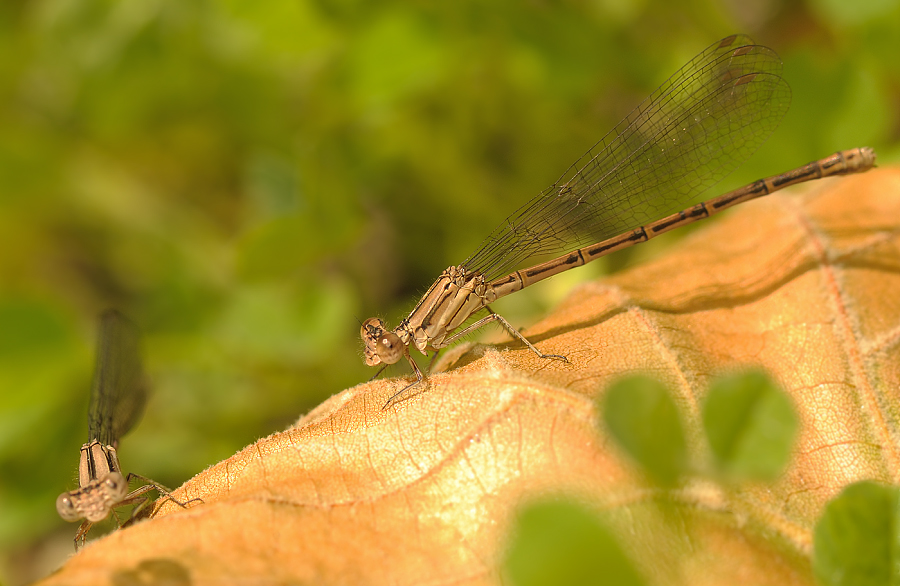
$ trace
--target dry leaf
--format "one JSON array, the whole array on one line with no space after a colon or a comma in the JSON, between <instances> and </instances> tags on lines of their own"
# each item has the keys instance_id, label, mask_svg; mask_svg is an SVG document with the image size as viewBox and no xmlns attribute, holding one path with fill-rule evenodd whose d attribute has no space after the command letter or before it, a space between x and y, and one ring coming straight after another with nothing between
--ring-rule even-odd
<instances>
[{"instance_id":1,"label":"dry leaf","mask_svg":"<svg viewBox=\"0 0 900 586\"><path fill-rule=\"evenodd\" d=\"M516 506L543 491L572 491L607 512L630 554L652 584L810 584L811 529L825 502L850 482L867 478L900 482L897 396L900 378L900 170L880 169L861 176L824 181L803 194L778 194L741 206L725 220L693 234L674 252L652 263L578 288L551 316L525 332L545 352L568 355L571 364L540 360L517 343L447 353L443 361L449 372L433 376L429 389L383 412L382 405L405 382L394 379L363 384L332 397L289 430L266 438L202 473L175 492L180 499L199 497L205 502L184 511L168 502L151 519L93 542L42 584L344 584L499 584L505 532ZM673 386L685 420L694 461L707 457L700 430L700 403L711 375L744 364L763 365L785 386L798 408L803 426L796 456L786 475L775 484L729 488L698 479L670 495L677 513L662 517L659 492L649 487L606 438L594 431L593 399L617 374L649 371Z\"/></svg>"}]
</instances>

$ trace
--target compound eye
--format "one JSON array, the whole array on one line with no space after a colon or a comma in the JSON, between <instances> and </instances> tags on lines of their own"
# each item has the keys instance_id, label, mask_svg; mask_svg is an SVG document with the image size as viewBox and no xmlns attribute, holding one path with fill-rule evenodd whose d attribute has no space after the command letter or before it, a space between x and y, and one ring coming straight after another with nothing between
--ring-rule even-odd
<instances>
[{"instance_id":1,"label":"compound eye","mask_svg":"<svg viewBox=\"0 0 900 586\"><path fill-rule=\"evenodd\" d=\"M76 509L72 499L68 493L61 493L56 501L56 508L61 518L66 521L73 522L78 520L82 517Z\"/></svg>"},{"instance_id":2,"label":"compound eye","mask_svg":"<svg viewBox=\"0 0 900 586\"><path fill-rule=\"evenodd\" d=\"M375 350L378 357L386 364L393 364L400 360L403 355L404 349L403 343L397 335L391 332L386 332L378 337Z\"/></svg>"}]
</instances>

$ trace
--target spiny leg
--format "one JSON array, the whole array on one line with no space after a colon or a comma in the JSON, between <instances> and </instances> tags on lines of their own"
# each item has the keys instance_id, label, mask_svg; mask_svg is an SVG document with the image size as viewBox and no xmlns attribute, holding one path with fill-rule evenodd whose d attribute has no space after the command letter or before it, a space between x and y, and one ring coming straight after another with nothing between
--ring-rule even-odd
<instances>
[{"instance_id":1,"label":"spiny leg","mask_svg":"<svg viewBox=\"0 0 900 586\"><path fill-rule=\"evenodd\" d=\"M568 359L564 355L544 354L538 349L500 315L492 311L489 307L485 305L484 309L489 313L489 315L471 324L462 330L445 339L436 352L429 365L429 370L440 349L449 345L466 335L493 321L499 321L504 328L512 335L520 340L540 358L561 360L568 363ZM406 357L416 374L417 380L402 389L390 397L382 409L386 409L393 404L397 398L405 393L410 389L422 383L425 379L418 366L406 350Z\"/></svg>"},{"instance_id":2,"label":"spiny leg","mask_svg":"<svg viewBox=\"0 0 900 586\"><path fill-rule=\"evenodd\" d=\"M394 403L396 399L410 389L422 383L425 379L421 371L416 363L409 354L408 349L405 355L411 365L418 379L403 388L388 399L382 409L385 410Z\"/></svg>"},{"instance_id":3,"label":"spiny leg","mask_svg":"<svg viewBox=\"0 0 900 586\"><path fill-rule=\"evenodd\" d=\"M531 350L541 358L554 359L558 359L568 363L568 359L564 355L548 354L544 354L539 350L507 321L500 315L494 312L487 306L483 307L489 314L489 315L475 322L444 340L442 347L449 345L462 337L483 326L493 321L497 321L512 335L520 340Z\"/></svg>"},{"instance_id":4,"label":"spiny leg","mask_svg":"<svg viewBox=\"0 0 900 586\"><path fill-rule=\"evenodd\" d=\"M78 530L74 539L75 547L75 551L77 552L79 548L79 539L80 541L80 546L83 547L86 542L86 536L93 523L89 521L85 520L80 526Z\"/></svg>"},{"instance_id":5,"label":"spiny leg","mask_svg":"<svg viewBox=\"0 0 900 586\"><path fill-rule=\"evenodd\" d=\"M183 502L172 496L170 489L148 478L135 473L129 473L126 480L130 482L135 479L145 482L145 484L126 495L122 502L118 506L123 506L138 503L132 511L129 520L123 525L126 526L133 524L145 507L152 502L150 498L144 495L148 492L155 490L162 496L155 500L166 499L170 500L185 509L189 503L196 501L202 502L202 498L196 497Z\"/></svg>"}]
</instances>

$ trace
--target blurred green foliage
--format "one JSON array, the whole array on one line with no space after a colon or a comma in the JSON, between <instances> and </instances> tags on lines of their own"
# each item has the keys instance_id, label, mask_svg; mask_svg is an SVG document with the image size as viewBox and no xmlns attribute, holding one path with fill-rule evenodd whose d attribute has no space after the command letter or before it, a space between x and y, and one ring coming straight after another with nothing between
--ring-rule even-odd
<instances>
[{"instance_id":1,"label":"blurred green foliage","mask_svg":"<svg viewBox=\"0 0 900 586\"><path fill-rule=\"evenodd\" d=\"M781 474L789 462L799 430L799 420L789 396L765 373L758 370L719 378L712 382L703 404L703 427L718 469L731 480L772 480Z\"/></svg>"},{"instance_id":2,"label":"blurred green foliage","mask_svg":"<svg viewBox=\"0 0 900 586\"><path fill-rule=\"evenodd\" d=\"M731 484L755 481L771 481L783 473L790 460L799 428L799 420L789 396L767 373L757 368L723 376L712 380L703 402L702 425L713 459L711 466L691 460L679 411L670 388L653 378L643 375L631 375L615 381L597 397L598 426L602 420L602 432L608 433L625 453L636 462L652 481L666 487L672 487L690 474L703 474Z\"/></svg>"},{"instance_id":3,"label":"blurred green foliage","mask_svg":"<svg viewBox=\"0 0 900 586\"><path fill-rule=\"evenodd\" d=\"M676 484L688 471L688 456L684 430L678 409L671 395L671 390L655 379L640 374L615 381L598 399L598 409L607 430L621 448L645 470L655 482L668 486Z\"/></svg>"},{"instance_id":4,"label":"blurred green foliage","mask_svg":"<svg viewBox=\"0 0 900 586\"><path fill-rule=\"evenodd\" d=\"M894 585L900 583L900 490L895 486L888 486L869 481L861 481L848 486L836 497L827 504L816 526L814 536L813 568L821 586L867 586Z\"/></svg>"},{"instance_id":5,"label":"blurred green foliage","mask_svg":"<svg viewBox=\"0 0 900 586\"><path fill-rule=\"evenodd\" d=\"M115 305L141 325L154 393L143 421L119 449L124 467L174 486L259 437L283 428L321 400L372 375L362 364L357 321L378 314L395 323L442 269L465 258L516 205L545 187L657 85L700 50L729 33L745 32L781 53L795 102L781 128L728 185L791 168L839 149L867 144L878 149L882 165L899 154L900 12L896 1L776 0L667 2L663 0L384 2L349 0L128 0L6 0L0 4L0 546L0 579L13 584L47 573L70 551L73 528L55 517L55 495L73 486L78 448L83 440L96 314ZM658 250L658 241L502 301L496 309L524 324L564 294L567 284Z\"/></svg>"},{"instance_id":6,"label":"blurred green foliage","mask_svg":"<svg viewBox=\"0 0 900 586\"><path fill-rule=\"evenodd\" d=\"M514 586L640 586L646 583L641 577L611 531L595 513L574 501L557 500L531 503L518 512L511 530L511 539L504 563L505 572Z\"/></svg>"}]
</instances>

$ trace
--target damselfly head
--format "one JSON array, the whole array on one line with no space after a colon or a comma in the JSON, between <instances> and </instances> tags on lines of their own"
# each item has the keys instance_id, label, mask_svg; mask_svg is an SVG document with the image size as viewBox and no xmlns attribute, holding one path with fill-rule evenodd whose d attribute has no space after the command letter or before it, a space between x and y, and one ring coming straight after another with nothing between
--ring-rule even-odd
<instances>
[{"instance_id":1,"label":"damselfly head","mask_svg":"<svg viewBox=\"0 0 900 586\"><path fill-rule=\"evenodd\" d=\"M364 352L366 364L371 367L382 363L389 364L394 364L403 356L405 347L399 337L391 331L386 330L384 323L380 318L369 318L361 326L361 336L365 344Z\"/></svg>"},{"instance_id":2,"label":"damselfly head","mask_svg":"<svg viewBox=\"0 0 900 586\"><path fill-rule=\"evenodd\" d=\"M66 521L73 522L84 518L91 523L99 522L106 518L111 510L125 499L128 489L128 483L120 472L110 472L100 479L92 482L74 491L63 493L57 498L56 507L59 514Z\"/></svg>"}]
</instances>

